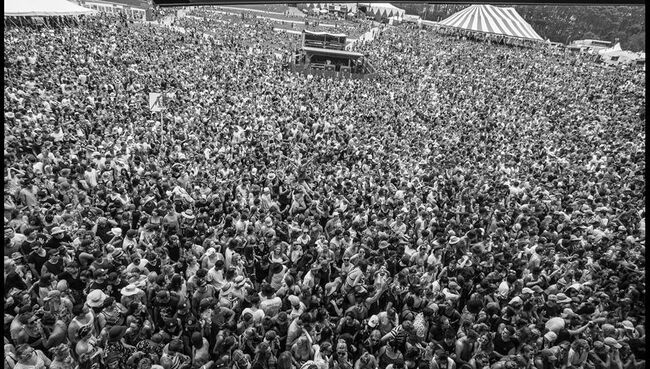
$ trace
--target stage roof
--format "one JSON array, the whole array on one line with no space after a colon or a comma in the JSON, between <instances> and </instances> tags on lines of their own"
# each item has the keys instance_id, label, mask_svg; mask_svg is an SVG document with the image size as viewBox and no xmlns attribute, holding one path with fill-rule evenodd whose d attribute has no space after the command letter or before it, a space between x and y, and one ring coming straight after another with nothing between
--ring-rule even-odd
<instances>
[{"instance_id":1,"label":"stage roof","mask_svg":"<svg viewBox=\"0 0 650 369\"><path fill-rule=\"evenodd\" d=\"M302 50L306 52L317 53L331 55L339 56L356 57L364 57L364 54L359 53L340 50L328 49L309 47L304 46L306 47L302 47Z\"/></svg>"}]
</instances>

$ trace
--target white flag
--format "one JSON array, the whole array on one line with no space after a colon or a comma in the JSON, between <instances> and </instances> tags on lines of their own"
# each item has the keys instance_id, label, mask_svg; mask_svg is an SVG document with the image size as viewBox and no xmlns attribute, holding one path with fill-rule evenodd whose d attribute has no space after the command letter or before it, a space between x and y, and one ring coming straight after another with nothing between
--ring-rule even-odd
<instances>
[{"instance_id":1,"label":"white flag","mask_svg":"<svg viewBox=\"0 0 650 369\"><path fill-rule=\"evenodd\" d=\"M149 93L149 106L151 111L154 112L159 112L163 110L164 108L163 102L163 98L161 93Z\"/></svg>"}]
</instances>

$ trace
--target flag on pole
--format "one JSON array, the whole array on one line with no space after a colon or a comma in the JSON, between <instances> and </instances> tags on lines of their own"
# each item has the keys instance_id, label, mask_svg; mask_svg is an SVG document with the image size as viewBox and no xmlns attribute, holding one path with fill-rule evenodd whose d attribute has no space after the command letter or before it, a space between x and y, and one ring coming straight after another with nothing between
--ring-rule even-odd
<instances>
[{"instance_id":1,"label":"flag on pole","mask_svg":"<svg viewBox=\"0 0 650 369\"><path fill-rule=\"evenodd\" d=\"M151 111L154 112L159 112L163 110L164 110L163 97L161 93L149 93L149 106Z\"/></svg>"}]
</instances>

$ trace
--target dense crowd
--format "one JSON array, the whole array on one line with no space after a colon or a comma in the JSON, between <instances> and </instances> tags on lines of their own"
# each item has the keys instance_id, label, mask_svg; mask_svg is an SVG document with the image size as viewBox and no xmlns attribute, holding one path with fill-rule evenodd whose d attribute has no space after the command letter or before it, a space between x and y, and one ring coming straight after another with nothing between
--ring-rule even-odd
<instances>
[{"instance_id":1,"label":"dense crowd","mask_svg":"<svg viewBox=\"0 0 650 369\"><path fill-rule=\"evenodd\" d=\"M273 55L293 36L250 25L215 22L206 39L207 25L195 19L196 32L136 23L120 23L107 16L95 16L74 27L44 28L15 27L5 28L4 157L4 318L5 368L99 368L366 369L645 368L645 73L635 69L605 68L556 51L514 47L471 41L411 28L389 27L373 41L357 44L381 75L377 80L333 80L287 72ZM147 103L150 92L165 93L166 111L151 114ZM191 29L190 17L178 23Z\"/></svg>"}]
</instances>

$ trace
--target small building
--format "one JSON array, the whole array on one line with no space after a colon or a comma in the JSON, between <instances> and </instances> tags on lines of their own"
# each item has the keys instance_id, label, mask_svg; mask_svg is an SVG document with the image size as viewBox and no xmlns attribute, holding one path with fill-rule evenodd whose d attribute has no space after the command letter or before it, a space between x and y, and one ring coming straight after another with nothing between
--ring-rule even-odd
<instances>
[{"instance_id":1,"label":"small building","mask_svg":"<svg viewBox=\"0 0 650 369\"><path fill-rule=\"evenodd\" d=\"M374 77L376 74L374 69L366 59L364 54L345 50L347 36L343 34L333 34L325 32L315 32L304 30L302 46L292 58L289 64L289 68L295 72L319 75L335 78L363 78Z\"/></svg>"}]
</instances>

